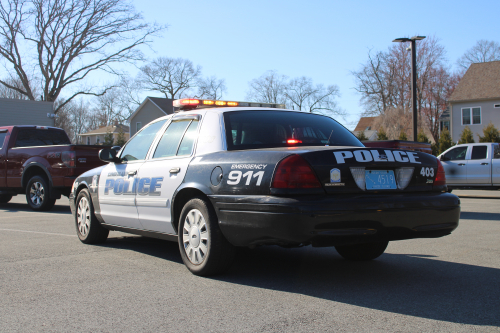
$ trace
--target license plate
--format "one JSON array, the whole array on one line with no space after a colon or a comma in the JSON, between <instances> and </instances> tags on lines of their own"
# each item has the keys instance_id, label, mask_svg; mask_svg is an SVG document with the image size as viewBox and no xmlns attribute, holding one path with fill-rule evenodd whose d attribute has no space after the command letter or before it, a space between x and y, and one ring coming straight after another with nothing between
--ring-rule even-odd
<instances>
[{"instance_id":1,"label":"license plate","mask_svg":"<svg viewBox=\"0 0 500 333\"><path fill-rule=\"evenodd\" d=\"M366 190L376 190L395 189L397 188L395 180L394 173L392 170L365 170L365 174Z\"/></svg>"}]
</instances>

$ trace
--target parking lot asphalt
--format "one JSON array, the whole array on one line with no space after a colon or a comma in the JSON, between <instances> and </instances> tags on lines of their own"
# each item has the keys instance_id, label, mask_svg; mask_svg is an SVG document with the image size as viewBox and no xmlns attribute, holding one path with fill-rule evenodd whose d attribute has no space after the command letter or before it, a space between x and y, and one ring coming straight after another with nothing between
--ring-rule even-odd
<instances>
[{"instance_id":1,"label":"parking lot asphalt","mask_svg":"<svg viewBox=\"0 0 500 333\"><path fill-rule=\"evenodd\" d=\"M101 245L85 245L78 240L66 197L59 200L51 212L35 213L28 209L23 196L17 196L9 203L0 206L0 332L500 332L500 208L496 199L476 198L462 198L462 212L460 226L452 235L436 239L421 239L391 242L385 254L376 260L364 263L344 261L333 248L305 248L289 249L272 246L240 251L237 261L227 274L211 278L193 276L183 265L176 244L112 231L109 240Z\"/></svg>"}]
</instances>

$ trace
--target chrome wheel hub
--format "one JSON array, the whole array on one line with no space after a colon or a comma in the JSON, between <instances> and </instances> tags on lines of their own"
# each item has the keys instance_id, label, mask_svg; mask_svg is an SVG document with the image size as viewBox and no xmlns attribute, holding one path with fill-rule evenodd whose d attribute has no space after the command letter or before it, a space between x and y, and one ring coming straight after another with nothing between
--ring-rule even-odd
<instances>
[{"instance_id":1,"label":"chrome wheel hub","mask_svg":"<svg viewBox=\"0 0 500 333\"><path fill-rule=\"evenodd\" d=\"M183 224L183 238L182 236L184 250L188 258L193 264L198 265L204 261L208 252L208 248L209 234L206 222L200 211L196 209L192 209L187 215Z\"/></svg>"},{"instance_id":2,"label":"chrome wheel hub","mask_svg":"<svg viewBox=\"0 0 500 333\"><path fill-rule=\"evenodd\" d=\"M78 204L77 213L77 225L79 232L82 236L86 236L88 233L90 225L90 207L88 201L85 197L82 197Z\"/></svg>"},{"instance_id":3,"label":"chrome wheel hub","mask_svg":"<svg viewBox=\"0 0 500 333\"><path fill-rule=\"evenodd\" d=\"M39 206L42 204L45 197L45 190L43 186L40 182L35 182L31 185L30 190L30 199L33 204L37 206Z\"/></svg>"}]
</instances>

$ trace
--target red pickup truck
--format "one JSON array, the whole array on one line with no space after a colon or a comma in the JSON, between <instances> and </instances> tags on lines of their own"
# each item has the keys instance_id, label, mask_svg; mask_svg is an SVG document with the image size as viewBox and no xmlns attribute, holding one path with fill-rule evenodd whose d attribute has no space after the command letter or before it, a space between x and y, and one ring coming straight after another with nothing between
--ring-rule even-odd
<instances>
[{"instance_id":1,"label":"red pickup truck","mask_svg":"<svg viewBox=\"0 0 500 333\"><path fill-rule=\"evenodd\" d=\"M26 194L27 202L32 209L38 211L50 210L57 199L63 195L68 196L75 178L86 171L104 164L98 157L98 152L104 146L72 145L65 131L59 128L42 126L2 126L0 130L0 203L8 203L12 197L18 194Z\"/></svg>"}]
</instances>

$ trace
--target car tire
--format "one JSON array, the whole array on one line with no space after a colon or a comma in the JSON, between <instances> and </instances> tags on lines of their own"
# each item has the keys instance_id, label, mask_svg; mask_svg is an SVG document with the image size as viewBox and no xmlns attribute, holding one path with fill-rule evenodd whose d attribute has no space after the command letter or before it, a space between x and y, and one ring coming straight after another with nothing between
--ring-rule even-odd
<instances>
[{"instance_id":1,"label":"car tire","mask_svg":"<svg viewBox=\"0 0 500 333\"><path fill-rule=\"evenodd\" d=\"M212 206L209 202L202 198L197 197L187 202L181 212L178 230L178 239L179 247L182 259L187 268L194 274L200 276L207 276L219 274L228 270L234 260L235 256L235 248L224 237L219 227L216 214Z\"/></svg>"},{"instance_id":2,"label":"car tire","mask_svg":"<svg viewBox=\"0 0 500 333\"><path fill-rule=\"evenodd\" d=\"M12 198L14 196L10 195L0 195L0 204L8 203Z\"/></svg>"},{"instance_id":3,"label":"car tire","mask_svg":"<svg viewBox=\"0 0 500 333\"><path fill-rule=\"evenodd\" d=\"M335 247L338 253L345 259L353 261L367 261L372 260L378 257L383 254L386 249L388 245L388 241L383 242L377 242L360 244L348 245L337 246Z\"/></svg>"},{"instance_id":4,"label":"car tire","mask_svg":"<svg viewBox=\"0 0 500 333\"><path fill-rule=\"evenodd\" d=\"M75 211L75 224L78 236L81 242L87 244L97 244L105 242L109 234L109 230L103 227L97 219L94 212L94 209L90 195L87 189L82 189L79 193L76 200Z\"/></svg>"},{"instance_id":5,"label":"car tire","mask_svg":"<svg viewBox=\"0 0 500 333\"><path fill-rule=\"evenodd\" d=\"M32 210L37 211L46 211L50 210L54 206L56 199L50 198L50 188L47 179L44 177L38 175L31 178L28 182L26 188L26 199L28 204Z\"/></svg>"}]
</instances>

